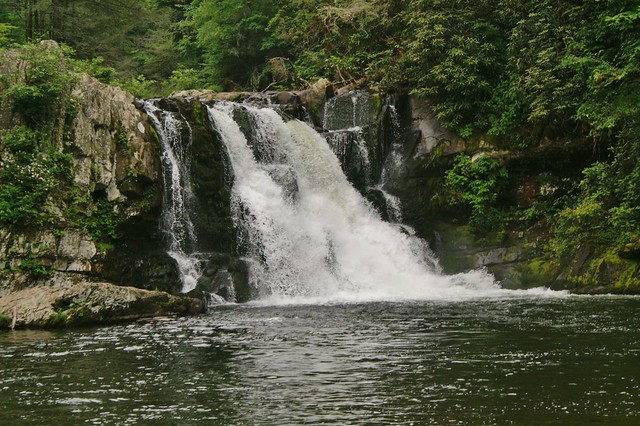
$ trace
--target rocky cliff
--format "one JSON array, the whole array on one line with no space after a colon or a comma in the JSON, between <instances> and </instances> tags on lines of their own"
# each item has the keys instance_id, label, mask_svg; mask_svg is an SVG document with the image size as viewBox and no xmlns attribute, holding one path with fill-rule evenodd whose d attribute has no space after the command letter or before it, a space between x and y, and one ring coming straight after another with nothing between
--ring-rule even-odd
<instances>
[{"instance_id":1,"label":"rocky cliff","mask_svg":"<svg viewBox=\"0 0 640 426\"><path fill-rule=\"evenodd\" d=\"M0 297L37 286L65 288L92 282L108 282L145 288L174 291L177 274L174 264L162 248L162 237L157 226L161 202L161 175L160 152L144 113L131 95L120 89L108 86L76 70L55 43L49 42L19 51L3 52L0 119L2 131L0 174L3 189L0 206ZM112 319L135 317L135 312L121 312L108 317ZM195 300L191 310L202 304ZM28 323L18 318L17 325ZM46 75L37 75L44 68ZM136 293L142 299L148 295Z\"/></svg>"}]
</instances>

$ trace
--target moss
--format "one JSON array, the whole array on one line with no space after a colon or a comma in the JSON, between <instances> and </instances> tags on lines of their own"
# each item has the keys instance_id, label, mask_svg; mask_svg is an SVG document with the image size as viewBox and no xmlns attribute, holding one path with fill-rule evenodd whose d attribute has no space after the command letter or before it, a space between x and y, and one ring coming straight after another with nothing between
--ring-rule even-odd
<instances>
[{"instance_id":1,"label":"moss","mask_svg":"<svg viewBox=\"0 0 640 426\"><path fill-rule=\"evenodd\" d=\"M207 125L205 109L203 106L202 102L198 100L196 100L193 105L193 115L196 122L197 123L201 125L205 126Z\"/></svg>"},{"instance_id":2,"label":"moss","mask_svg":"<svg viewBox=\"0 0 640 426\"><path fill-rule=\"evenodd\" d=\"M374 110L375 116L378 116L382 108L383 103L380 95L375 95L370 98L371 99Z\"/></svg>"},{"instance_id":3,"label":"moss","mask_svg":"<svg viewBox=\"0 0 640 426\"><path fill-rule=\"evenodd\" d=\"M569 282L577 287L581 291L592 291L597 288L599 292L630 293L640 293L640 273L638 263L635 261L624 259L619 256L616 248L610 248L609 250L592 255L582 268L572 271L567 278Z\"/></svg>"},{"instance_id":4,"label":"moss","mask_svg":"<svg viewBox=\"0 0 640 426\"><path fill-rule=\"evenodd\" d=\"M10 328L12 322L12 318L2 312L0 312L0 330L6 330Z\"/></svg>"},{"instance_id":5,"label":"moss","mask_svg":"<svg viewBox=\"0 0 640 426\"><path fill-rule=\"evenodd\" d=\"M148 126L151 136L150 141L151 143L154 147L159 149L161 146L161 141L159 136L157 132L153 126Z\"/></svg>"},{"instance_id":6,"label":"moss","mask_svg":"<svg viewBox=\"0 0 640 426\"><path fill-rule=\"evenodd\" d=\"M529 286L550 285L557 276L559 272L559 264L553 260L542 258L535 258L527 263L521 268L522 276L521 280L523 285L528 287Z\"/></svg>"}]
</instances>

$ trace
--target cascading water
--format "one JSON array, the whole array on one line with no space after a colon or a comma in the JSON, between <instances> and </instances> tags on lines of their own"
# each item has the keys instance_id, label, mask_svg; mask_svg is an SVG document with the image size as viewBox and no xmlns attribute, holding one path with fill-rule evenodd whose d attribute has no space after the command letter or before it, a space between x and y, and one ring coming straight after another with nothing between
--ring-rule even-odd
<instances>
[{"instance_id":1,"label":"cascading water","mask_svg":"<svg viewBox=\"0 0 640 426\"><path fill-rule=\"evenodd\" d=\"M388 103L388 111L391 123L392 138L393 142L389 153L387 157L380 176L380 182L374 187L384 196L388 217L390 222L401 224L402 220L402 206L399 198L387 192L385 188L389 180L389 174L393 171L398 170L401 166L402 160L401 151L402 147L399 142L400 134L400 121L394 104Z\"/></svg>"},{"instance_id":2,"label":"cascading water","mask_svg":"<svg viewBox=\"0 0 640 426\"><path fill-rule=\"evenodd\" d=\"M397 227L383 221L347 180L335 155L325 140L308 125L297 120L286 121L272 109L224 102L208 107L209 116L227 148L235 178L232 199L237 225L244 230L245 246L249 247L247 256L253 259L251 273L253 285L261 291L261 296L271 301L334 301L465 298L506 294L510 291L500 289L489 274L479 271L449 276L441 274L436 259L423 241L404 234ZM240 110L250 115L257 136L251 142L261 144L279 155L258 160L241 129L234 117ZM287 180L274 177L273 169L286 170Z\"/></svg>"},{"instance_id":3,"label":"cascading water","mask_svg":"<svg viewBox=\"0 0 640 426\"><path fill-rule=\"evenodd\" d=\"M162 157L164 192L163 197L162 228L168 239L168 254L176 261L181 277L183 294L193 290L202 274L203 264L196 250L197 241L193 225L194 203L194 197L191 187L189 149L191 141L191 129L187 121L178 119L175 113L160 110L148 100L145 104L145 110L151 119L158 134L162 148ZM183 133L185 129L188 134L187 141L183 140Z\"/></svg>"}]
</instances>

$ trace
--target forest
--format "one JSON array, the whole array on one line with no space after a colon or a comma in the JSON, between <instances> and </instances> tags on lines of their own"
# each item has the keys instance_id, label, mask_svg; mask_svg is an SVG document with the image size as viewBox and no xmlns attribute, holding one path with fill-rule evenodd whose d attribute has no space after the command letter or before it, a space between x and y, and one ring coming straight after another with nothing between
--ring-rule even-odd
<instances>
[{"instance_id":1,"label":"forest","mask_svg":"<svg viewBox=\"0 0 640 426\"><path fill-rule=\"evenodd\" d=\"M441 123L469 141L482 135L504 149L525 150L548 140L575 140L592 145L594 160L562 201L536 214L557 216L555 250L560 257L578 242L640 251L640 2L636 0L558 1L507 0L498 2L483 0L183 0L19 0L0 2L0 45L3 50L48 39L57 40L88 71L103 82L125 88L139 97L165 96L178 89L205 88L222 91L302 88L322 77L339 84L352 83L391 92L405 92L427 99ZM468 204L480 219L496 198L481 191L496 191L480 172L478 179L461 159L457 164L462 180L449 173L450 188L458 187L460 202ZM477 179L485 180L479 191L468 187Z\"/></svg>"}]
</instances>

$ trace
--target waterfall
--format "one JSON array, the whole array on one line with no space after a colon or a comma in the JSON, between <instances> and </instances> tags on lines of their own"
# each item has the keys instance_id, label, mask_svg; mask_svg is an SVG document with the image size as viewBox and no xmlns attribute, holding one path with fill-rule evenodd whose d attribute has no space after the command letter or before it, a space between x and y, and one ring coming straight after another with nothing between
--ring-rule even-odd
<instances>
[{"instance_id":1,"label":"waterfall","mask_svg":"<svg viewBox=\"0 0 640 426\"><path fill-rule=\"evenodd\" d=\"M305 123L294 119L286 121L273 109L227 102L219 102L207 108L210 120L227 148L235 179L232 191L232 201L236 224L242 231L243 246L247 248L246 257L251 260L251 284L259 289L262 298L271 301L292 301L296 302L465 298L505 293L486 272L478 271L448 276L441 273L437 260L424 241L408 235L396 226L382 221L370 205L348 182L334 153L325 139ZM240 113L249 114L253 135L248 138L234 118ZM256 157L255 152L266 151L278 154Z\"/></svg>"},{"instance_id":2,"label":"waterfall","mask_svg":"<svg viewBox=\"0 0 640 426\"><path fill-rule=\"evenodd\" d=\"M145 110L151 119L159 137L162 149L162 160L164 191L163 196L163 208L161 222L161 228L168 240L168 248L167 252L176 262L179 270L182 283L182 292L186 293L194 289L202 273L203 264L196 250L197 241L194 229L193 220L195 199L192 190L190 164L190 147L192 136L191 128L186 120L178 118L175 113L161 110L147 100L144 106ZM187 137L183 138L185 131Z\"/></svg>"},{"instance_id":3,"label":"waterfall","mask_svg":"<svg viewBox=\"0 0 640 426\"><path fill-rule=\"evenodd\" d=\"M381 172L380 181L375 187L383 196L385 200L387 214L389 221L399 224L403 221L402 212L402 207L400 199L386 191L385 187L391 179L389 175L399 170L402 165L402 156L401 154L402 146L399 142L401 125L395 105L388 102L387 106L391 124L392 140L393 140L390 152L388 154ZM402 225L407 229L406 225Z\"/></svg>"}]
</instances>

